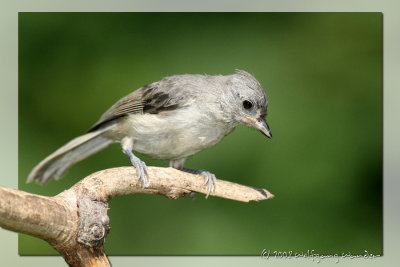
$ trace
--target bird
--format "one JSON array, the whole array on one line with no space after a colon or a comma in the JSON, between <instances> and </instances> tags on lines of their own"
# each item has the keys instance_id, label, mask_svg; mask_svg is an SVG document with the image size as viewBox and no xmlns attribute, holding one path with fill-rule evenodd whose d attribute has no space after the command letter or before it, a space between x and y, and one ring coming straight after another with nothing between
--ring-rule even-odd
<instances>
[{"instance_id":1,"label":"bird","mask_svg":"<svg viewBox=\"0 0 400 267\"><path fill-rule=\"evenodd\" d=\"M206 170L195 170L184 168L185 160L198 152L214 145L220 141L239 125L245 125L256 129L268 138L272 138L272 133L266 121L268 101L265 91L258 80L251 74L243 70L236 69L233 74L225 75L190 74L180 74L169 76L135 90L112 105L86 133L75 138L51 154L34 167L28 176L27 182L35 181L40 184L48 183L52 178L60 179L72 165L103 149L114 142L120 143L123 153L129 157L131 163L136 169L136 173L143 187L151 186L146 164L134 154L134 151L144 154L156 159L169 160L169 166L182 171L203 175L207 193L206 197L215 189L216 175Z\"/></svg>"}]
</instances>

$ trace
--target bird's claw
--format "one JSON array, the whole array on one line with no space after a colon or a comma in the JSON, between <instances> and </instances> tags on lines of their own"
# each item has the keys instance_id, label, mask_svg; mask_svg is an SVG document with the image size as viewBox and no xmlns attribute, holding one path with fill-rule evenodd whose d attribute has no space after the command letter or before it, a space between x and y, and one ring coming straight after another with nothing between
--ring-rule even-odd
<instances>
[{"instance_id":1,"label":"bird's claw","mask_svg":"<svg viewBox=\"0 0 400 267\"><path fill-rule=\"evenodd\" d=\"M209 195L215 188L216 176L214 174L207 171L201 170L199 174L201 174L204 178L205 179L204 184L205 185L207 186L207 192L206 197L207 199Z\"/></svg>"},{"instance_id":2,"label":"bird's claw","mask_svg":"<svg viewBox=\"0 0 400 267\"><path fill-rule=\"evenodd\" d=\"M170 166L171 166L182 171L183 171L194 174L202 175L204 178L204 185L206 185L207 189L206 198L208 198L208 197L213 190L215 189L216 177L214 174L204 170L196 170L185 168L183 167L183 163L184 161L179 160L177 161L171 161Z\"/></svg>"},{"instance_id":3,"label":"bird's claw","mask_svg":"<svg viewBox=\"0 0 400 267\"><path fill-rule=\"evenodd\" d=\"M196 199L195 195L195 191L194 193L193 191L189 193L189 197L191 200L195 200Z\"/></svg>"},{"instance_id":4,"label":"bird's claw","mask_svg":"<svg viewBox=\"0 0 400 267\"><path fill-rule=\"evenodd\" d=\"M131 162L136 169L136 173L139 179L142 184L143 188L148 187L150 184L148 177L147 167L145 163L138 158L134 156L135 157L130 157Z\"/></svg>"}]
</instances>

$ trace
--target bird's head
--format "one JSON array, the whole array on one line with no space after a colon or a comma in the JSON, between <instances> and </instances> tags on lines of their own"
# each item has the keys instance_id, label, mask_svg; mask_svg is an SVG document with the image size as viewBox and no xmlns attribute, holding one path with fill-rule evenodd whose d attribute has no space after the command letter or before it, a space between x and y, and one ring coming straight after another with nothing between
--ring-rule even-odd
<instances>
[{"instance_id":1,"label":"bird's head","mask_svg":"<svg viewBox=\"0 0 400 267\"><path fill-rule=\"evenodd\" d=\"M228 76L228 92L225 92L222 97L222 102L226 109L230 113L230 117L236 124L243 124L259 130L261 133L269 138L272 138L272 134L266 121L268 103L266 95L263 88L256 78L246 71L240 70L236 70L236 73Z\"/></svg>"}]
</instances>

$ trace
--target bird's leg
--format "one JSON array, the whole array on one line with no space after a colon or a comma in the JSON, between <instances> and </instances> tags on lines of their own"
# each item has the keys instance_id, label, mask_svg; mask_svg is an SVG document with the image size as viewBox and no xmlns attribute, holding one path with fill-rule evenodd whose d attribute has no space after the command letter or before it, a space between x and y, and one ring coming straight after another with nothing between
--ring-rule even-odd
<instances>
[{"instance_id":1,"label":"bird's leg","mask_svg":"<svg viewBox=\"0 0 400 267\"><path fill-rule=\"evenodd\" d=\"M183 168L186 158L181 158L183 159L171 160L170 163L170 167L180 170L182 170L184 167Z\"/></svg>"},{"instance_id":2,"label":"bird's leg","mask_svg":"<svg viewBox=\"0 0 400 267\"><path fill-rule=\"evenodd\" d=\"M190 173L195 174L199 174L203 176L205 180L205 183L204 183L207 187L207 191L206 198L208 198L209 194L213 191L215 187L215 183L216 179L215 175L207 171L203 170L196 170L185 168L183 167L185 162L186 158L182 158L184 159L172 160L170 162L170 166L176 169Z\"/></svg>"},{"instance_id":3,"label":"bird's leg","mask_svg":"<svg viewBox=\"0 0 400 267\"><path fill-rule=\"evenodd\" d=\"M146 164L137 157L132 153L133 146L133 142L132 138L128 137L126 137L122 139L121 144L123 153L127 155L129 157L132 164L136 169L136 172L139 179L142 183L143 187L147 187L151 184L150 183L147 177L148 177L147 168Z\"/></svg>"}]
</instances>

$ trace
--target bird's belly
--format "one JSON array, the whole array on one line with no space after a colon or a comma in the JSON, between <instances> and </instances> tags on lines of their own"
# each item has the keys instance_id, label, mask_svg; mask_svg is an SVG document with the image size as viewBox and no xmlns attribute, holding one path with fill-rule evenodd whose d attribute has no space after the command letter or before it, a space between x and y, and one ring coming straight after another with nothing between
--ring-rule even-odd
<instances>
[{"instance_id":1,"label":"bird's belly","mask_svg":"<svg viewBox=\"0 0 400 267\"><path fill-rule=\"evenodd\" d=\"M133 148L134 150L154 158L163 159L177 159L187 157L215 144L221 140L225 135L232 130L225 127L217 127L211 123L203 123L193 118L185 118L182 114L178 117L170 116L166 117L162 117L149 114L150 115L132 116L129 120L129 136L133 138Z\"/></svg>"},{"instance_id":2,"label":"bird's belly","mask_svg":"<svg viewBox=\"0 0 400 267\"><path fill-rule=\"evenodd\" d=\"M147 138L147 140L139 139L135 139L134 144L134 150L147 155L154 158L163 159L177 159L187 157L209 146L200 146L199 144L176 135L170 135L167 133L162 135L156 134L152 136Z\"/></svg>"}]
</instances>

